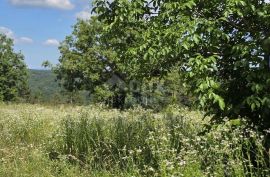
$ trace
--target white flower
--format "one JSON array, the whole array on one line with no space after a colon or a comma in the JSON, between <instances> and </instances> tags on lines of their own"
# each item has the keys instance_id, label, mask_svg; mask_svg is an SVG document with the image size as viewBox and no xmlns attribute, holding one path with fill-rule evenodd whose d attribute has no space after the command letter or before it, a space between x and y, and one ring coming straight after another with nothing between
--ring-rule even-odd
<instances>
[{"instance_id":1,"label":"white flower","mask_svg":"<svg viewBox=\"0 0 270 177\"><path fill-rule=\"evenodd\" d=\"M186 161L182 160L181 160L179 164L180 166L184 166L186 163Z\"/></svg>"}]
</instances>

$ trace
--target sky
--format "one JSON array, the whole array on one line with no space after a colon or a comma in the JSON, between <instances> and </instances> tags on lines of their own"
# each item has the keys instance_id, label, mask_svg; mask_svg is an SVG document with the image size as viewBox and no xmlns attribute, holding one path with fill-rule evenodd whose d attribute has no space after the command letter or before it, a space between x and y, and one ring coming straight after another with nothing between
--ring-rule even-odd
<instances>
[{"instance_id":1,"label":"sky","mask_svg":"<svg viewBox=\"0 0 270 177\"><path fill-rule=\"evenodd\" d=\"M0 0L0 33L3 33L14 40L14 48L16 52L20 51L25 57L25 61L29 69L44 69L41 65L46 59L53 64L56 64L60 55L58 49L59 43L64 40L66 36L72 33L72 27L76 22L77 19L88 19L91 15L91 0Z\"/></svg>"}]
</instances>

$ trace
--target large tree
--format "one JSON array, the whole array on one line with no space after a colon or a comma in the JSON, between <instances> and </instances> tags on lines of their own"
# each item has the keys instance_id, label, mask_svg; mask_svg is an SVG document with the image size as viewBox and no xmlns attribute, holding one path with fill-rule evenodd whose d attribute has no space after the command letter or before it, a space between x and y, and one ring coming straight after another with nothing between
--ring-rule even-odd
<instances>
[{"instance_id":1,"label":"large tree","mask_svg":"<svg viewBox=\"0 0 270 177\"><path fill-rule=\"evenodd\" d=\"M147 78L137 73L138 69L130 63L130 56L126 54L126 51L134 47L143 40L139 33L148 28L144 22L139 25L128 24L114 32L106 28L106 23L99 21L97 17L92 17L91 19L83 21L78 21L74 28L72 35L66 37L65 41L61 44L60 48L61 56L59 60L60 62L58 66L54 68L61 83L64 88L74 94L80 90L89 90L97 102L104 101L116 108L122 108L140 104L146 107L158 107L169 102L179 102L183 96L181 94L171 87L173 85L168 78L159 79L159 72L152 73L151 78ZM171 75L179 77L178 71L174 71ZM168 94L173 91L175 94ZM177 88L182 87L178 84ZM180 80L175 82L179 84ZM124 103L127 99L127 104Z\"/></svg>"},{"instance_id":2,"label":"large tree","mask_svg":"<svg viewBox=\"0 0 270 177\"><path fill-rule=\"evenodd\" d=\"M20 53L15 53L13 49L13 40L9 38L2 34L0 34L0 101L13 101L21 97L25 97L29 92L28 85L28 77L27 68L24 62L24 58L22 54Z\"/></svg>"},{"instance_id":3,"label":"large tree","mask_svg":"<svg viewBox=\"0 0 270 177\"><path fill-rule=\"evenodd\" d=\"M121 39L117 38L117 36L108 38L105 35L108 34L104 32L107 30L103 28L103 24L95 16L88 20L79 20L75 26L72 35L66 37L60 47L61 56L59 60L60 64L55 69L58 78L64 87L66 89L71 92L75 92L79 90L87 90L93 93L106 93L103 97L107 94L107 97L112 97L114 107L123 107L126 95L128 82L130 79L128 72L133 72L126 68L125 61L125 55L121 54L121 51L126 51L128 46L132 45L132 30L124 32Z\"/></svg>"},{"instance_id":4,"label":"large tree","mask_svg":"<svg viewBox=\"0 0 270 177\"><path fill-rule=\"evenodd\" d=\"M209 1L199 0L118 0L112 1L100 0L96 0L94 6L94 10L107 29L107 36L118 36L119 40L124 29L128 29L136 31L142 40L138 40L131 46L120 51L122 55L126 56L126 66L133 70L133 77L149 77L166 75L172 67L177 66L186 74L186 82L191 92L199 97L198 102L201 107L209 113L214 114L216 120L228 117L233 119L239 116L246 118L263 129L270 128L270 75L269 66L270 6L266 1L262 0L213 0Z\"/></svg>"}]
</instances>

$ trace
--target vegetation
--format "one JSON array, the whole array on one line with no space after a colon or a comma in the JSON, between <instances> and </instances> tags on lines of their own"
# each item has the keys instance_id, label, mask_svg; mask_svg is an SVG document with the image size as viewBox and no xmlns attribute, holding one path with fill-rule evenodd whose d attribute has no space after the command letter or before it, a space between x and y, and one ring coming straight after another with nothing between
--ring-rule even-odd
<instances>
[{"instance_id":1,"label":"vegetation","mask_svg":"<svg viewBox=\"0 0 270 177\"><path fill-rule=\"evenodd\" d=\"M0 105L0 135L1 139L0 146L0 176L7 176L135 176L266 176L270 173L263 153L267 153L262 144L265 136L246 128L246 123L239 120L229 121L214 127L211 132L203 133L205 126L209 124L210 118L203 118L199 112L172 106L162 113L154 113L150 110L145 110L138 108L123 112L116 110L109 110L102 106L74 107L69 106L49 107L34 105L20 104L14 109L14 105ZM245 152L250 150L254 151L253 157L245 156Z\"/></svg>"},{"instance_id":2,"label":"vegetation","mask_svg":"<svg viewBox=\"0 0 270 177\"><path fill-rule=\"evenodd\" d=\"M56 75L53 71L49 70L34 70L30 69L29 72L29 79L30 97L28 101L31 103L55 104L65 104L70 103L70 99L76 100L72 102L75 104L88 104L91 100L90 96L89 95L86 91L82 91L78 92L75 96L74 94L72 99L70 93L62 88L56 80Z\"/></svg>"},{"instance_id":3,"label":"vegetation","mask_svg":"<svg viewBox=\"0 0 270 177\"><path fill-rule=\"evenodd\" d=\"M55 67L53 69L57 76L57 78L62 87L72 94L76 94L80 90L86 90L90 92L92 98L92 102L102 102L107 104L114 108L128 108L137 105L141 105L145 107L160 108L167 104L175 102L185 104L189 101L181 101L185 98L188 98L186 93L182 86L179 70L176 68L171 68L169 75L162 78L155 75L150 78L138 77L133 77L134 75L133 71L126 62L129 61L128 56L123 55L126 50L128 50L128 46L132 44L133 40L131 39L127 40L116 37L109 38L105 37L106 31L103 27L104 24L97 19L97 17L92 17L90 20L78 21L74 28L72 35L66 37L65 41L63 41L60 47L61 56L59 60L60 63ZM128 38L137 34L136 30L132 30L123 32L121 37ZM164 83L171 83L165 86Z\"/></svg>"},{"instance_id":4,"label":"vegetation","mask_svg":"<svg viewBox=\"0 0 270 177\"><path fill-rule=\"evenodd\" d=\"M251 176L268 176L270 172L270 119L270 32L270 4L263 0L235 0L217 1L188 0L178 1L156 0L95 0L93 6L94 15L88 20L80 20L75 24L72 34L63 41L59 48L61 54L58 65L54 66L44 61L43 66L52 68L53 72L30 70L30 103L48 102L47 106L22 104L0 104L0 176L159 176ZM27 84L27 70L21 54L13 52L13 41L0 33L0 101L15 101L26 96L29 92ZM93 103L87 106L78 106L78 103ZM200 111L196 111L195 104Z\"/></svg>"},{"instance_id":5,"label":"vegetation","mask_svg":"<svg viewBox=\"0 0 270 177\"><path fill-rule=\"evenodd\" d=\"M38 101L47 101L52 100L52 99L55 95L60 93L61 89L56 81L56 76L52 71L48 70L31 70L30 68L29 73L29 86L31 93L32 97L36 99Z\"/></svg>"},{"instance_id":6,"label":"vegetation","mask_svg":"<svg viewBox=\"0 0 270 177\"><path fill-rule=\"evenodd\" d=\"M25 64L23 55L20 53L15 53L13 50L13 43L12 39L7 38L6 36L0 33L0 101L14 101L20 99L18 98L26 97L29 93L27 82L28 77L27 73L27 69Z\"/></svg>"},{"instance_id":7,"label":"vegetation","mask_svg":"<svg viewBox=\"0 0 270 177\"><path fill-rule=\"evenodd\" d=\"M107 39L112 39L117 38L120 44L128 39L121 36L127 31L134 30L139 32L130 34L132 45L128 45L127 49L120 49L116 47L116 56L121 56L125 58L126 67L133 71L133 77L153 77L157 74L164 75L174 66L178 66L185 75L187 85L192 94L197 95L199 106L209 113L216 115L214 119L220 121L224 117L234 118L240 116L249 120L263 129L270 128L269 115L269 80L270 76L269 67L269 16L270 5L264 1L252 0L245 1L239 0L229 0L221 2L217 0L207 2L199 0L172 1L158 0L147 1L143 0L133 0L129 1L123 0L110 1L106 0L96 0L94 6L94 11L107 30L102 36Z\"/></svg>"},{"instance_id":8,"label":"vegetation","mask_svg":"<svg viewBox=\"0 0 270 177\"><path fill-rule=\"evenodd\" d=\"M75 92L78 90L84 89L96 94L97 101L108 100L112 100L112 106L118 108L124 108L125 100L127 96L127 91L130 78L130 73L123 69L127 66L125 66L124 59L117 55L113 46L117 38L101 38L104 32L103 23L99 22L96 17L92 17L90 20L84 21L78 21L74 28L72 35L66 37L66 39L60 47L61 56L59 60L60 64L55 69L58 79L65 89L66 89L70 92ZM98 99L102 96L102 100Z\"/></svg>"}]
</instances>

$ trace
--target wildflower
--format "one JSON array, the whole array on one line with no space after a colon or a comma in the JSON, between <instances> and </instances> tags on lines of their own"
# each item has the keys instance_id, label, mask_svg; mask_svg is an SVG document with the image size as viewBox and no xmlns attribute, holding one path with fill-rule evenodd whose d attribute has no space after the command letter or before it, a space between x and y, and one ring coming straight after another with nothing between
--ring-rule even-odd
<instances>
[{"instance_id":1,"label":"wildflower","mask_svg":"<svg viewBox=\"0 0 270 177\"><path fill-rule=\"evenodd\" d=\"M126 157L122 157L122 160L125 160L129 158L125 156Z\"/></svg>"},{"instance_id":2,"label":"wildflower","mask_svg":"<svg viewBox=\"0 0 270 177\"><path fill-rule=\"evenodd\" d=\"M268 130L265 130L265 132L270 134L270 129L266 129Z\"/></svg>"},{"instance_id":3,"label":"wildflower","mask_svg":"<svg viewBox=\"0 0 270 177\"><path fill-rule=\"evenodd\" d=\"M142 151L141 149L137 149L136 151L139 155Z\"/></svg>"},{"instance_id":4,"label":"wildflower","mask_svg":"<svg viewBox=\"0 0 270 177\"><path fill-rule=\"evenodd\" d=\"M180 166L184 166L186 163L186 161L182 160L181 160L179 164Z\"/></svg>"},{"instance_id":5,"label":"wildflower","mask_svg":"<svg viewBox=\"0 0 270 177\"><path fill-rule=\"evenodd\" d=\"M153 167L149 167L148 170L149 171L154 172L155 171Z\"/></svg>"},{"instance_id":6,"label":"wildflower","mask_svg":"<svg viewBox=\"0 0 270 177\"><path fill-rule=\"evenodd\" d=\"M163 136L161 139L165 141L167 141L167 137Z\"/></svg>"}]
</instances>

